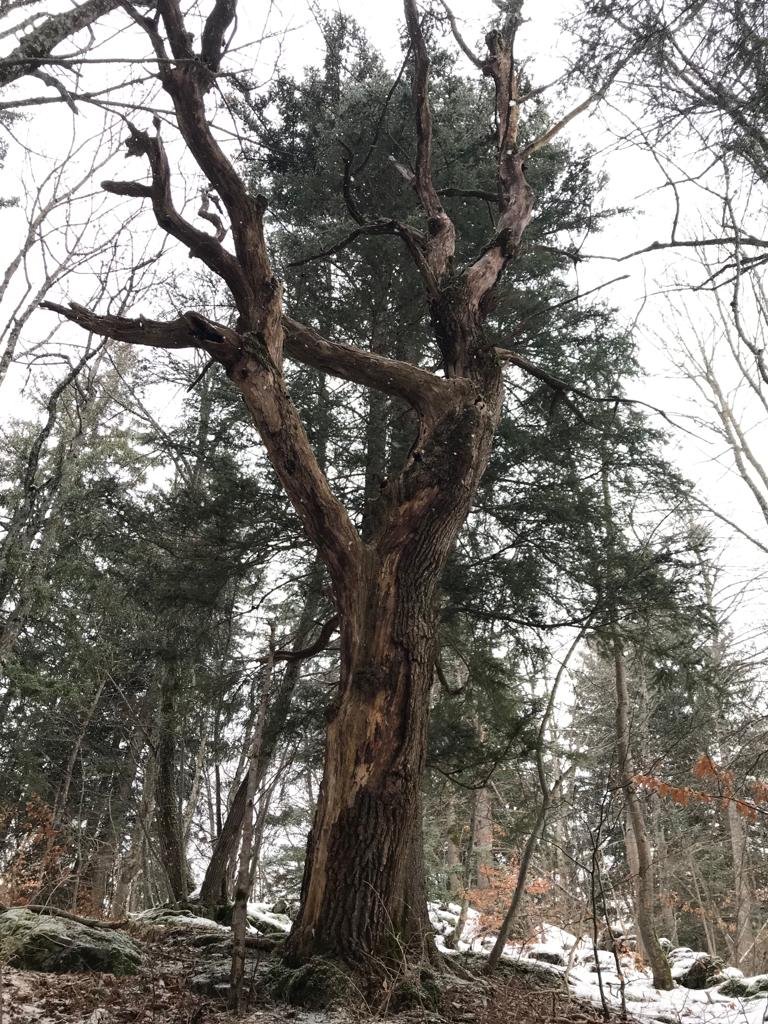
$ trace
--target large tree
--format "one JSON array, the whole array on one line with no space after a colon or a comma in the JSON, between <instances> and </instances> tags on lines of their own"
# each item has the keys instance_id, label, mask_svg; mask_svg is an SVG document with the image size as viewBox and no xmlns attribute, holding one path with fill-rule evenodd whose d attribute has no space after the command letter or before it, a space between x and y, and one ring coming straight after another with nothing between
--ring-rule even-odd
<instances>
[{"instance_id":1,"label":"large tree","mask_svg":"<svg viewBox=\"0 0 768 1024\"><path fill-rule=\"evenodd\" d=\"M223 366L245 401L275 470L331 577L340 622L341 654L339 689L328 717L324 776L308 850L301 906L287 949L296 960L322 951L353 961L367 955L385 956L404 945L427 955L431 947L426 916L420 834L421 780L425 762L428 710L436 656L437 584L490 457L503 402L503 359L536 374L537 368L511 351L497 349L485 329L500 277L516 257L535 202L524 169L586 102L565 118L522 142L521 116L529 89L513 49L522 7L514 0L501 4L498 24L486 35L487 55L471 60L494 85L494 185L486 197L498 209L490 236L479 252L457 264L457 232L433 177L430 67L424 20L413 0L404 0L407 38L411 58L415 156L413 170L393 159L393 168L413 187L422 218L364 217L356 196L353 160L348 161L339 185L355 234L390 234L402 242L418 270L436 353L435 370L331 340L285 313L282 287L270 260L265 226L266 198L253 192L226 154L210 125L206 99L215 84L237 6L235 0L215 0L196 49L177 0L159 0L155 19L124 5L152 42L161 84L171 100L180 134L229 223L203 207L214 233L196 227L174 207L170 164L161 137L129 124L128 153L148 161L150 182L110 181L102 184L111 193L150 201L159 226L191 250L228 287L235 310L234 325L214 322L193 309L168 322L103 315L78 305L45 305L87 330L133 344L166 349L199 348ZM285 356L323 372L398 399L412 409L418 433L400 468L384 481L362 534L318 462L286 383L283 366ZM229 229L232 251L222 243Z\"/></svg>"}]
</instances>

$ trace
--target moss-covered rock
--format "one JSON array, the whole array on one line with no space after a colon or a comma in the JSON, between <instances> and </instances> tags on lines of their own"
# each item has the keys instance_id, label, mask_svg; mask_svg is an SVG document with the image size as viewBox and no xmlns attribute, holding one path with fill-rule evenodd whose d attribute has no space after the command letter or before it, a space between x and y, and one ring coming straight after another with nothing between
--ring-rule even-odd
<instances>
[{"instance_id":1,"label":"moss-covered rock","mask_svg":"<svg viewBox=\"0 0 768 1024\"><path fill-rule=\"evenodd\" d=\"M153 908L130 915L128 926L130 932L147 941L174 936L186 937L192 934L198 935L204 933L224 936L230 930L207 916L201 916L193 910L179 906L166 906Z\"/></svg>"},{"instance_id":2,"label":"moss-covered rock","mask_svg":"<svg viewBox=\"0 0 768 1024\"><path fill-rule=\"evenodd\" d=\"M20 908L12 908L0 915L0 960L19 969L62 973L96 971L122 975L135 974L141 961L141 951L130 938L119 930L92 927L57 916L39 914Z\"/></svg>"},{"instance_id":3,"label":"moss-covered rock","mask_svg":"<svg viewBox=\"0 0 768 1024\"><path fill-rule=\"evenodd\" d=\"M531 989L567 992L567 986L564 978L565 970L535 960L502 956L497 965L497 973L515 979ZM488 958L480 954L472 953L465 953L455 958L456 962L471 974L482 977L487 973Z\"/></svg>"},{"instance_id":4,"label":"moss-covered rock","mask_svg":"<svg viewBox=\"0 0 768 1024\"><path fill-rule=\"evenodd\" d=\"M558 951L543 947L533 947L527 951L527 955L530 959L558 966L566 966L566 959L564 955Z\"/></svg>"},{"instance_id":5,"label":"moss-covered rock","mask_svg":"<svg viewBox=\"0 0 768 1024\"><path fill-rule=\"evenodd\" d=\"M768 993L768 975L757 975L759 976L741 978L731 977L718 987L717 992L722 995L737 998L753 998Z\"/></svg>"}]
</instances>

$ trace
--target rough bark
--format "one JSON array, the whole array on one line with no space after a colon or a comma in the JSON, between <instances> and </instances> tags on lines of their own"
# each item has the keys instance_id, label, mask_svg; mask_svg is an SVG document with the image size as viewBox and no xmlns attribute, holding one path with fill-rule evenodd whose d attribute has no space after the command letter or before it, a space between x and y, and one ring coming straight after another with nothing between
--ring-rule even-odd
<instances>
[{"instance_id":1,"label":"rough bark","mask_svg":"<svg viewBox=\"0 0 768 1024\"><path fill-rule=\"evenodd\" d=\"M177 691L178 685L173 664L166 671L161 690L156 761L156 823L159 847L173 899L177 901L185 901L189 891L189 874L184 843L178 788L177 755Z\"/></svg>"},{"instance_id":2,"label":"rough bark","mask_svg":"<svg viewBox=\"0 0 768 1024\"><path fill-rule=\"evenodd\" d=\"M323 781L308 850L300 913L288 943L288 951L296 960L320 951L356 960L374 949L381 956L411 945L426 953L427 925L419 834L413 824L420 821L420 785L426 751L427 718L436 651L436 588L439 574L465 515L489 452L494 421L485 409L472 403L448 423L439 445L431 443L405 480L413 484L412 501L403 502L395 536L388 530L378 537L375 549L368 548L360 577L337 595L341 608L341 685L335 705L330 711ZM408 543L397 543L401 532Z\"/></svg>"}]
</instances>

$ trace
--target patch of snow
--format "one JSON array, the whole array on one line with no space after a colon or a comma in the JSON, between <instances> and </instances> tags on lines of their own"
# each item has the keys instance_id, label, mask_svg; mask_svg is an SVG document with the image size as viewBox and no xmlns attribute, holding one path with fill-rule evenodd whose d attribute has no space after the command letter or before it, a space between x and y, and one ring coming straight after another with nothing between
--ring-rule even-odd
<instances>
[{"instance_id":1,"label":"patch of snow","mask_svg":"<svg viewBox=\"0 0 768 1024\"><path fill-rule=\"evenodd\" d=\"M639 967L632 954L621 954L619 961L623 975L624 997L629 1013L636 1019L653 1024L663 1021L672 1024L764 1024L768 1019L768 996L756 996L749 999L725 996L714 987L694 991L677 985L671 992L654 989L649 971ZM536 942L508 942L502 955L507 959L535 962L536 968L565 978L572 996L601 1007L600 982L608 1009L614 1014L621 1010L622 980L617 972L614 955L611 951L598 950L596 959L591 940L585 937L580 938L554 926L544 924L535 929ZM436 944L447 956L468 950L486 953L496 940L495 934L480 935L480 914L471 911L458 949L447 949L443 938L455 925L461 908L457 905L430 904L430 918L437 929ZM681 947L668 952L674 978L708 954ZM572 949L574 954L571 968L538 959L541 955L559 955L567 965ZM721 973L730 978L743 978L743 973L735 968L724 968Z\"/></svg>"},{"instance_id":2,"label":"patch of snow","mask_svg":"<svg viewBox=\"0 0 768 1024\"><path fill-rule=\"evenodd\" d=\"M575 935L555 926L546 923L542 923L536 928L535 933L541 945L549 947L559 952L570 951L579 941Z\"/></svg>"},{"instance_id":3,"label":"patch of snow","mask_svg":"<svg viewBox=\"0 0 768 1024\"><path fill-rule=\"evenodd\" d=\"M200 928L210 931L219 930L229 932L229 928L209 918L162 908L150 908L150 909L129 914L129 920L151 924L159 927L178 928Z\"/></svg>"},{"instance_id":4,"label":"patch of snow","mask_svg":"<svg viewBox=\"0 0 768 1024\"><path fill-rule=\"evenodd\" d=\"M289 932L292 926L292 921L287 915L274 913L270 909L270 903L254 902L247 903L247 915L268 926L272 929L287 933Z\"/></svg>"}]
</instances>

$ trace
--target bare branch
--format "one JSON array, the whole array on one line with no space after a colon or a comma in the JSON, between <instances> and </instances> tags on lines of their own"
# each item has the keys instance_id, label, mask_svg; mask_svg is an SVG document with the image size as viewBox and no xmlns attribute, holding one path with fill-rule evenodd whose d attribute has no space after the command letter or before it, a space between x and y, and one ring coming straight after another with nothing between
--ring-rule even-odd
<instances>
[{"instance_id":1,"label":"bare branch","mask_svg":"<svg viewBox=\"0 0 768 1024\"><path fill-rule=\"evenodd\" d=\"M572 394L598 404L640 406L648 409L660 416L672 426L679 427L665 411L644 401L616 394L605 396L595 395L585 389L570 383L544 369L521 354L508 349L498 347L494 350L501 361L514 365L523 370L532 377L542 382L554 391L564 395Z\"/></svg>"},{"instance_id":2,"label":"bare branch","mask_svg":"<svg viewBox=\"0 0 768 1024\"><path fill-rule=\"evenodd\" d=\"M522 152L523 159L527 159L550 142L572 121L604 95L602 90L589 96L524 148Z\"/></svg>"},{"instance_id":3,"label":"bare branch","mask_svg":"<svg viewBox=\"0 0 768 1024\"><path fill-rule=\"evenodd\" d=\"M432 422L456 403L460 393L465 393L470 386L469 381L447 380L409 363L389 358L351 346L326 340L313 330L287 317L283 317L286 353L295 360L336 376L403 399L427 421Z\"/></svg>"},{"instance_id":4,"label":"bare branch","mask_svg":"<svg viewBox=\"0 0 768 1024\"><path fill-rule=\"evenodd\" d=\"M52 15L27 33L16 48L0 63L0 88L5 86L34 71L50 56L55 47L72 35L88 27L99 18L121 7L121 0L88 0L73 9L59 14Z\"/></svg>"},{"instance_id":5,"label":"bare branch","mask_svg":"<svg viewBox=\"0 0 768 1024\"><path fill-rule=\"evenodd\" d=\"M464 54L477 68L482 69L483 63L481 59L477 57L464 40L457 25L456 19L446 0L440 0L441 3L446 13L452 32L457 43Z\"/></svg>"},{"instance_id":6,"label":"bare branch","mask_svg":"<svg viewBox=\"0 0 768 1024\"><path fill-rule=\"evenodd\" d=\"M419 18L415 0L404 0L406 24L414 57L413 92L416 120L416 162L413 186L427 215L428 221L428 239L425 250L425 258L433 274L439 278L445 273L455 251L455 227L443 208L432 179L432 119L429 101L429 58Z\"/></svg>"},{"instance_id":7,"label":"bare branch","mask_svg":"<svg viewBox=\"0 0 768 1024\"><path fill-rule=\"evenodd\" d=\"M166 349L196 348L207 352L225 366L233 365L241 350L241 340L238 334L229 328L214 322L193 311L186 312L173 321L157 321L142 317L132 318L109 315L99 315L76 303L65 306L48 301L40 302L40 307L57 313L81 327L94 334L130 344Z\"/></svg>"},{"instance_id":8,"label":"bare branch","mask_svg":"<svg viewBox=\"0 0 768 1024\"><path fill-rule=\"evenodd\" d=\"M287 649L275 649L274 654L274 660L293 661L306 660L322 652L327 646L330 639L339 627L339 617L335 615L322 625L317 637L312 643L303 648L295 650Z\"/></svg>"},{"instance_id":9,"label":"bare branch","mask_svg":"<svg viewBox=\"0 0 768 1024\"><path fill-rule=\"evenodd\" d=\"M183 218L175 208L172 197L170 167L159 133L152 136L130 124L131 133L126 142L128 156L147 156L152 176L151 187L132 182L102 181L102 188L110 193L151 199L154 213L159 226L189 247L190 255L199 258L228 285L238 305L249 303L252 293L239 263L220 243L221 221L217 217L217 238L195 227Z\"/></svg>"}]
</instances>

